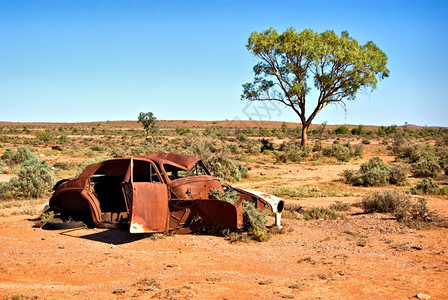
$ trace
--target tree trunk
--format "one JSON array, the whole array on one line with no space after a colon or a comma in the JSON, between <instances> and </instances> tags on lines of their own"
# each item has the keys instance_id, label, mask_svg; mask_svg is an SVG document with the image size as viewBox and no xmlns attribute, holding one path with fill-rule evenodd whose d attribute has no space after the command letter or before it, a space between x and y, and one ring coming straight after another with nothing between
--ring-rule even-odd
<instances>
[{"instance_id":1,"label":"tree trunk","mask_svg":"<svg viewBox=\"0 0 448 300\"><path fill-rule=\"evenodd\" d=\"M302 132L301 143L301 147L305 147L307 143L307 132L308 126L304 124L302 124Z\"/></svg>"}]
</instances>

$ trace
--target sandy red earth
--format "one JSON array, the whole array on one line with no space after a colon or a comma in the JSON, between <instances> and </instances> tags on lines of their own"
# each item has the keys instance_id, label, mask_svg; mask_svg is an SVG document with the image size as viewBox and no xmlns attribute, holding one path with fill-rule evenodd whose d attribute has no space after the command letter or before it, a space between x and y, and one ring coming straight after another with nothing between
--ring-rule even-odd
<instances>
[{"instance_id":1,"label":"sandy red earth","mask_svg":"<svg viewBox=\"0 0 448 300\"><path fill-rule=\"evenodd\" d=\"M50 231L39 228L34 220L39 214L26 214L26 207L4 205L0 210L0 299L11 299L77 299L301 299L412 299L418 295L435 299L448 299L448 229L440 228L416 230L399 223L388 214L362 214L359 208L354 207L342 218L335 220L317 220L311 221L283 218L284 234L276 234L267 242L231 242L223 236L193 235L156 236L131 234L125 231L90 228ZM357 170L360 164L380 152L378 143L371 143L362 161L355 160L349 164L289 164L277 165L264 156L251 158L249 179L236 183L235 186L269 192L279 187L306 187L317 195L305 197L284 197L287 203L306 207L327 206L336 201L347 203L358 203L364 195L382 189L408 190L410 187L355 188L341 182L339 175L343 169ZM446 197L427 197L430 208L448 217L448 201ZM27 202L25 206L33 206L40 210L49 200L41 199L36 202ZM70 160L69 156L59 157L45 156L47 161ZM11 174L0 174L0 182L10 180ZM391 162L394 157L382 155L384 161ZM1 123L0 127L10 127L12 123ZM182 120L172 126L184 126ZM272 128L279 128L282 123L278 123ZM219 126L210 121L210 126ZM411 178L411 184L418 180ZM13 123L21 128L22 124Z\"/></svg>"},{"instance_id":2,"label":"sandy red earth","mask_svg":"<svg viewBox=\"0 0 448 300\"><path fill-rule=\"evenodd\" d=\"M155 299L392 299L412 299L418 294L438 299L448 299L448 252L447 229L435 228L424 230L409 229L386 214L362 214L360 209L354 208L342 219L309 221L283 218L286 233L273 235L268 242L246 242L230 243L225 237L208 235L177 235L154 239L148 235L133 235L124 231L100 229L78 229L50 231L35 227L34 215L15 214L20 208L4 208L0 212L0 297L4 298L22 295L24 299L126 299L130 298ZM288 203L295 203L305 206L327 206L337 200L350 203L359 202L361 197L348 186L337 181L338 173L345 168L357 169L359 165L281 165L271 168L260 166L251 168L251 180L240 182L237 186L262 189L268 191L273 187L282 185L299 186L313 184L323 189L330 184L334 189L348 191L348 196L295 198L287 199ZM430 207L448 217L448 199L432 197L428 199ZM47 199L43 199L36 207L42 207Z\"/></svg>"}]
</instances>

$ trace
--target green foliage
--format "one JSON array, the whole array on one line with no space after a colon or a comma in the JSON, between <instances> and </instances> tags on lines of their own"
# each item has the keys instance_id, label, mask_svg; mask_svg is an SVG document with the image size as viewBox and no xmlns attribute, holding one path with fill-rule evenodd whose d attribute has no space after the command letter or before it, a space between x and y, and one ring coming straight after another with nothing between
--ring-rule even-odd
<instances>
[{"instance_id":1,"label":"green foliage","mask_svg":"<svg viewBox=\"0 0 448 300\"><path fill-rule=\"evenodd\" d=\"M333 145L323 148L323 155L329 157L334 157L339 161L344 162L348 162L350 159L353 150L350 144L343 145L337 144L333 144Z\"/></svg>"},{"instance_id":2,"label":"green foliage","mask_svg":"<svg viewBox=\"0 0 448 300\"><path fill-rule=\"evenodd\" d=\"M364 198L361 203L361 207L368 213L376 212L392 214L398 221L405 224L410 227L419 229L431 226L444 227L448 227L448 222L445 218L438 215L436 211L430 211L427 206L427 201L423 198L418 199L417 203L413 203L409 200L409 196L395 191L385 191L383 192L377 192Z\"/></svg>"},{"instance_id":3,"label":"green foliage","mask_svg":"<svg viewBox=\"0 0 448 300\"><path fill-rule=\"evenodd\" d=\"M410 203L408 197L404 194L400 193L396 191L381 191L368 195L363 198L361 203L361 207L365 212L370 213L378 212L379 213L390 213L395 214L396 212L406 210Z\"/></svg>"},{"instance_id":4,"label":"green foliage","mask_svg":"<svg viewBox=\"0 0 448 300\"><path fill-rule=\"evenodd\" d=\"M281 131L284 133L288 132L287 131L287 125L284 121L281 126Z\"/></svg>"},{"instance_id":5,"label":"green foliage","mask_svg":"<svg viewBox=\"0 0 448 300\"><path fill-rule=\"evenodd\" d=\"M283 151L278 151L274 152L274 154L276 158L276 163L289 163L287 162L298 163L304 161L305 158L309 156L310 150L309 146L303 147L298 147L297 145L293 144L291 145L282 145L281 150Z\"/></svg>"},{"instance_id":6,"label":"green foliage","mask_svg":"<svg viewBox=\"0 0 448 300\"><path fill-rule=\"evenodd\" d=\"M38 140L44 143L50 142L50 141L54 140L54 136L53 135L50 131L51 130L47 129L45 130L36 132L35 135Z\"/></svg>"},{"instance_id":7,"label":"green foliage","mask_svg":"<svg viewBox=\"0 0 448 300\"><path fill-rule=\"evenodd\" d=\"M270 237L268 232L266 226L267 221L266 216L263 212L259 212L255 207L253 203L243 201L242 204L243 219L244 229L248 230L252 232L251 239L261 242L267 241ZM237 192L233 190L222 191L220 190L211 190L208 196L212 199L217 199L226 201L234 204L239 200L239 196ZM230 237L231 242L240 241L242 236L238 234L231 234Z\"/></svg>"},{"instance_id":8,"label":"green foliage","mask_svg":"<svg viewBox=\"0 0 448 300\"><path fill-rule=\"evenodd\" d=\"M4 199L19 198L36 198L41 197L46 194L51 190L53 183L53 178L50 172L50 169L46 163L47 162L40 162L36 159L31 159L21 164L18 174L18 178L13 178L8 182L4 183L0 183L0 193Z\"/></svg>"},{"instance_id":9,"label":"green foliage","mask_svg":"<svg viewBox=\"0 0 448 300\"><path fill-rule=\"evenodd\" d=\"M413 162L417 161L417 160L420 155L420 151L418 147L418 146L405 136L402 134L396 134L392 145L392 153L397 156L397 159L402 160L408 161L409 162Z\"/></svg>"},{"instance_id":10,"label":"green foliage","mask_svg":"<svg viewBox=\"0 0 448 300\"><path fill-rule=\"evenodd\" d=\"M9 166L22 164L26 161L31 160L37 160L36 156L33 154L29 148L25 146L20 146L15 152L12 148L7 148L1 157L2 160Z\"/></svg>"},{"instance_id":11,"label":"green foliage","mask_svg":"<svg viewBox=\"0 0 448 300\"><path fill-rule=\"evenodd\" d=\"M368 41L365 45L361 45L346 32L342 32L340 36L332 31L326 31L320 34L308 29L299 33L293 27L280 34L274 29L270 28L263 32L253 32L248 39L247 49L261 60L254 67L254 81L243 85L244 90L242 98L251 101L277 101L293 109L301 120L305 133L302 137L302 147L307 143L306 131L317 114L329 104L342 102L355 99L357 92L361 89L375 89L378 79L388 78L387 57L373 42ZM311 89L308 84L312 81L319 94L315 107L309 115L305 114L306 97Z\"/></svg>"},{"instance_id":12,"label":"green foliage","mask_svg":"<svg viewBox=\"0 0 448 300\"><path fill-rule=\"evenodd\" d=\"M342 216L339 212L329 208L317 207L312 207L307 210L308 211L303 211L302 214L305 220L317 220L324 219L322 220L332 219L336 219Z\"/></svg>"},{"instance_id":13,"label":"green foliage","mask_svg":"<svg viewBox=\"0 0 448 300\"><path fill-rule=\"evenodd\" d=\"M185 127L176 127L176 134L181 135L185 135L193 133L191 132L193 131L189 128Z\"/></svg>"},{"instance_id":14,"label":"green foliage","mask_svg":"<svg viewBox=\"0 0 448 300\"><path fill-rule=\"evenodd\" d=\"M372 157L368 162L361 165L360 169L356 172L349 170L344 170L341 175L345 178L346 182L350 183L354 185L373 186L380 186L390 184L402 185L405 184L407 179L406 170L399 166L391 166L386 163L378 157Z\"/></svg>"},{"instance_id":15,"label":"green foliage","mask_svg":"<svg viewBox=\"0 0 448 300\"><path fill-rule=\"evenodd\" d=\"M358 158L363 158L364 156L364 149L362 145L358 145L357 147L356 145L354 152L354 156Z\"/></svg>"},{"instance_id":16,"label":"green foliage","mask_svg":"<svg viewBox=\"0 0 448 300\"><path fill-rule=\"evenodd\" d=\"M351 204L349 203L344 203L340 201L336 201L330 205L329 208L330 210L339 211L349 211L351 208Z\"/></svg>"},{"instance_id":17,"label":"green foliage","mask_svg":"<svg viewBox=\"0 0 448 300\"><path fill-rule=\"evenodd\" d=\"M54 219L55 214L54 211L49 210L49 211L42 213L41 218L40 217L42 225L44 225L49 221L53 219Z\"/></svg>"},{"instance_id":18,"label":"green foliage","mask_svg":"<svg viewBox=\"0 0 448 300\"><path fill-rule=\"evenodd\" d=\"M364 132L364 125L360 125L356 128L353 128L351 131L352 134L355 135L362 135Z\"/></svg>"},{"instance_id":19,"label":"green foliage","mask_svg":"<svg viewBox=\"0 0 448 300\"><path fill-rule=\"evenodd\" d=\"M321 151L322 149L322 143L320 141L316 141L313 146L312 151L314 152Z\"/></svg>"},{"instance_id":20,"label":"green foliage","mask_svg":"<svg viewBox=\"0 0 448 300\"><path fill-rule=\"evenodd\" d=\"M267 150L271 151L274 150L273 145L273 143L266 139L263 139L261 140L262 146L260 150L260 152L263 152Z\"/></svg>"},{"instance_id":21,"label":"green foliage","mask_svg":"<svg viewBox=\"0 0 448 300\"><path fill-rule=\"evenodd\" d=\"M439 163L434 155L429 154L425 154L418 157L417 161L411 164L411 171L415 177L431 177L433 178L436 177L441 174L441 168Z\"/></svg>"},{"instance_id":22,"label":"green foliage","mask_svg":"<svg viewBox=\"0 0 448 300\"><path fill-rule=\"evenodd\" d=\"M212 155L204 160L207 166L213 175L223 179L224 180L232 182L233 181L238 181L248 176L248 170L246 166L238 161L232 158L227 154L222 151L218 151Z\"/></svg>"},{"instance_id":23,"label":"green foliage","mask_svg":"<svg viewBox=\"0 0 448 300\"><path fill-rule=\"evenodd\" d=\"M422 195L448 195L448 187L446 187L440 188L438 184L431 178L427 177L429 178L425 178L421 181L415 186L411 188L410 192L413 194Z\"/></svg>"},{"instance_id":24,"label":"green foliage","mask_svg":"<svg viewBox=\"0 0 448 300\"><path fill-rule=\"evenodd\" d=\"M334 131L334 133L340 135L344 135L349 133L349 129L345 126L341 126L337 127Z\"/></svg>"},{"instance_id":25,"label":"green foliage","mask_svg":"<svg viewBox=\"0 0 448 300\"><path fill-rule=\"evenodd\" d=\"M158 127L158 122L156 118L153 114L152 112L146 112L148 113L140 112L138 118L138 123L141 123L145 131L146 136L146 140L150 134L151 135L152 135L157 131Z\"/></svg>"}]
</instances>

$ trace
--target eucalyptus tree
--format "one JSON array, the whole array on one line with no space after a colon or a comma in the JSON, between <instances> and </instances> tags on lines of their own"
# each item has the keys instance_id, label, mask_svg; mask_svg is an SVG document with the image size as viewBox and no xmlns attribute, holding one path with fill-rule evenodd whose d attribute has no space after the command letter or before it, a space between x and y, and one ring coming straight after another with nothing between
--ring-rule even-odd
<instances>
[{"instance_id":1,"label":"eucalyptus tree","mask_svg":"<svg viewBox=\"0 0 448 300\"><path fill-rule=\"evenodd\" d=\"M147 140L149 136L151 133L152 141L153 143L154 141L153 136L154 132L158 129L158 122L156 118L153 114L152 112L146 112L148 113L140 112L138 118L138 122L141 123L145 131L146 136L145 136Z\"/></svg>"},{"instance_id":2,"label":"eucalyptus tree","mask_svg":"<svg viewBox=\"0 0 448 300\"><path fill-rule=\"evenodd\" d=\"M377 86L377 81L389 76L389 71L387 67L387 55L372 42L368 41L362 46L345 31L340 35L328 30L322 33L317 33L310 29L306 29L299 33L293 28L289 28L281 34L271 28L263 32L254 32L249 36L247 48L260 61L253 67L254 75L254 81L243 85L242 99L252 101L274 101L279 102L292 109L300 119L302 126L301 146L305 146L307 142L307 130L318 113L329 104L340 104L345 108L345 101L354 100L359 91L373 91ZM318 97L311 102L307 98L313 85L318 92ZM305 111L311 106L310 112Z\"/></svg>"}]
</instances>

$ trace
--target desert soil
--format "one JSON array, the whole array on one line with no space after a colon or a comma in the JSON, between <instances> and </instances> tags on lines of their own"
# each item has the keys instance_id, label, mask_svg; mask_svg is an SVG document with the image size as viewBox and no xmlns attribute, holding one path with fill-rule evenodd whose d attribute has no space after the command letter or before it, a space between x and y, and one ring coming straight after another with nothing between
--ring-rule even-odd
<instances>
[{"instance_id":1,"label":"desert soil","mask_svg":"<svg viewBox=\"0 0 448 300\"><path fill-rule=\"evenodd\" d=\"M245 242L231 243L223 236L201 235L177 235L154 239L147 235L132 235L124 231L100 229L79 229L48 231L35 226L34 215L17 214L17 208L3 208L0 213L0 297L5 298L20 295L29 299L126 299L130 298L183 299L408 299L420 294L428 295L435 299L448 299L448 252L447 229L435 228L424 230L410 229L385 214L360 214L360 209L354 208L342 219L309 221L283 218L282 222L286 230L285 234L276 234L267 242ZM339 191L347 191L347 196L296 198L285 199L289 202L304 206L328 206L336 200L352 203L360 201L361 195L338 181L338 174L345 168L359 169L359 162L351 165L293 165L253 164L250 179L235 185L241 187L270 191L276 187L314 185L323 189L329 186ZM448 199L429 197L429 206L448 217ZM36 206L43 207L48 199L42 199Z\"/></svg>"}]
</instances>

